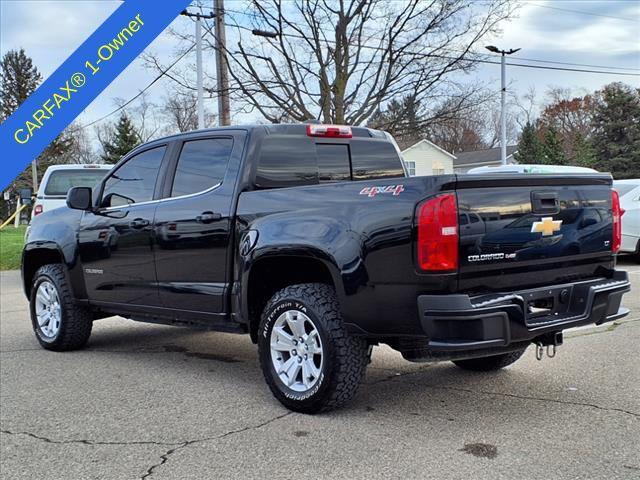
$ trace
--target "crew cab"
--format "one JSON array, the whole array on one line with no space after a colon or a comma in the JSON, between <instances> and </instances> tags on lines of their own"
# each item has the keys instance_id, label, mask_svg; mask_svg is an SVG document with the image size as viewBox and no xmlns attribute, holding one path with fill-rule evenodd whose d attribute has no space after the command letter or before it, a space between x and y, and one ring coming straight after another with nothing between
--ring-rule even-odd
<instances>
[{"instance_id":1,"label":"crew cab","mask_svg":"<svg viewBox=\"0 0 640 480\"><path fill-rule=\"evenodd\" d=\"M22 271L35 334L43 348L60 351L81 348L88 342L94 320L115 314L134 320L248 334L256 344L265 380L276 398L291 410L311 413L335 408L352 398L363 376L374 345L385 343L413 362L452 360L459 367L476 371L496 370L515 362L532 343L538 352L561 345L563 329L610 322L627 314L620 301L630 287L626 272L615 270L615 253L621 246L621 209L610 175L596 173L556 175L445 175L407 178L397 146L389 134L360 127L293 124L217 128L168 137L140 146L124 157L96 188L81 187L70 190L66 207L36 216L24 249Z\"/></svg>"}]
</instances>

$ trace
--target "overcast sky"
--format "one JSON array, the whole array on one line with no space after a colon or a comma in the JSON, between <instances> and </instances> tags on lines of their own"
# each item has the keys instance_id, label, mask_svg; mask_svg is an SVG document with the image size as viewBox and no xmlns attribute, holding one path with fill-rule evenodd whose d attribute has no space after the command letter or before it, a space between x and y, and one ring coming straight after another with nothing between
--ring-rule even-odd
<instances>
[{"instance_id":1,"label":"overcast sky","mask_svg":"<svg viewBox=\"0 0 640 480\"><path fill-rule=\"evenodd\" d=\"M602 66L612 71L640 73L640 0L604 1L558 0L522 1L518 18L504 24L500 37L486 40L502 48L523 48L509 60L533 63L530 59ZM108 0L0 0L0 55L11 49L24 48L45 78L50 74L116 9L120 2ZM523 92L533 85L541 96L551 85L592 91L612 81L623 81L640 88L640 78L615 74L595 74L514 67L507 69L511 87L515 92ZM156 73L143 67L139 58L81 115L80 120L85 124L113 110L115 98L129 99L156 77ZM147 50L156 52L167 65L175 56L175 42L168 34L162 34ZM499 86L499 65L483 65L474 72L475 76ZM166 93L166 84L159 82L149 91L152 98L160 99ZM190 20L180 16L172 25L178 29L192 28ZM243 9L243 0L225 0L226 9ZM209 64L209 70L213 71L213 58L204 58ZM216 111L215 102L210 100L209 111ZM242 22L242 15L235 13L235 21ZM590 68L576 66L556 65L569 68ZM250 121L250 118L236 118L235 121Z\"/></svg>"}]
</instances>

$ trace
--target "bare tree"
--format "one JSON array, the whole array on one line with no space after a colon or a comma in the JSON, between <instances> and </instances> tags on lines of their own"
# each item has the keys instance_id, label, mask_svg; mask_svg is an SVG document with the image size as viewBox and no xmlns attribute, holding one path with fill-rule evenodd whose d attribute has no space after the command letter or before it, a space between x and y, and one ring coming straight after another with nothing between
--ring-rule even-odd
<instances>
[{"instance_id":1,"label":"bare tree","mask_svg":"<svg viewBox=\"0 0 640 480\"><path fill-rule=\"evenodd\" d=\"M513 14L511 0L408 0L400 2L381 0L355 0L335 2L324 0L271 1L252 1L252 18L256 28L278 33L275 38L240 37L236 51L231 51L231 75L236 84L236 101L247 101L267 119L275 122L282 113L297 121L318 118L327 123L363 124L388 100L409 94L426 108L434 104L433 100L450 97L452 73L470 70L474 66L472 48L485 36L496 31L500 22Z\"/></svg>"},{"instance_id":2,"label":"bare tree","mask_svg":"<svg viewBox=\"0 0 640 480\"><path fill-rule=\"evenodd\" d=\"M87 131L79 122L73 122L62 132L62 138L68 142L68 148L56 162L60 164L84 164L99 163L99 157L93 148L91 140Z\"/></svg>"},{"instance_id":3,"label":"bare tree","mask_svg":"<svg viewBox=\"0 0 640 480\"><path fill-rule=\"evenodd\" d=\"M195 93L191 91L182 91L182 89L175 89L172 94L166 97L162 106L162 111L166 125L165 129L167 133L185 132L198 129L197 106L197 97ZM216 116L205 110L205 127L215 124Z\"/></svg>"}]
</instances>

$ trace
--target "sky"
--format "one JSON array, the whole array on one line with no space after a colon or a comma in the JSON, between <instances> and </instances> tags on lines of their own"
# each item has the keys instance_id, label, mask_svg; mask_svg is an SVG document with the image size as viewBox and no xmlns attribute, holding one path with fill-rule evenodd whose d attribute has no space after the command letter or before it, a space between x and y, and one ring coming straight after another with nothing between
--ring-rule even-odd
<instances>
[{"instance_id":1,"label":"sky","mask_svg":"<svg viewBox=\"0 0 640 480\"><path fill-rule=\"evenodd\" d=\"M537 63L531 60L539 60L601 66L605 68L536 63L540 65L583 69L610 70L618 74L600 74L508 67L507 75L511 91L517 94L534 87L541 98L549 87L570 88L577 92L592 91L614 81L623 81L640 88L640 76L622 76L623 72L640 74L640 0L610 0L596 1L566 0L521 0L518 17L504 24L502 33L484 42L503 48L523 48L508 59L512 62ZM23 47L46 79L118 6L120 1L103 0L0 0L0 56L12 49ZM116 107L115 98L130 99L155 78L156 72L144 67L143 59L138 59L127 68L85 111L78 119L83 123L88 123L112 111ZM153 42L147 50L158 55L166 66L176 57L176 41L165 32ZM480 79L499 89L500 65L482 65L473 72L473 79ZM167 95L167 80L161 80L149 90L150 100L158 100ZM194 27L188 18L178 17L171 27L185 32ZM244 0L225 0L227 10L243 11ZM214 72L214 58L204 58L207 70ZM232 119L237 123L251 121L257 119L244 116ZM215 112L215 100L208 100L207 110ZM233 19L242 23L243 15L236 13ZM184 62L195 62L193 53Z\"/></svg>"}]
</instances>

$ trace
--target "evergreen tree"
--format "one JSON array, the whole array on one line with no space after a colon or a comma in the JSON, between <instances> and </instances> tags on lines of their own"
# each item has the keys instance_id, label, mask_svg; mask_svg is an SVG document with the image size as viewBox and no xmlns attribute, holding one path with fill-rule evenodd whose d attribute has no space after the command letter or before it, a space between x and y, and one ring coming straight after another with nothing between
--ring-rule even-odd
<instances>
[{"instance_id":1,"label":"evergreen tree","mask_svg":"<svg viewBox=\"0 0 640 480\"><path fill-rule=\"evenodd\" d=\"M34 92L41 81L42 77L37 68L33 64L32 59L26 55L24 49L7 51L0 62L0 121L4 121ZM58 158L67 152L71 143L69 138L61 135L50 144L37 159L37 174L40 179L48 166L56 162ZM32 170L29 165L13 182L13 188L29 188L33 186Z\"/></svg>"},{"instance_id":2,"label":"evergreen tree","mask_svg":"<svg viewBox=\"0 0 640 480\"><path fill-rule=\"evenodd\" d=\"M597 158L593 146L590 141L581 135L576 135L573 144L573 157L569 164L579 166L591 168L597 168Z\"/></svg>"},{"instance_id":3,"label":"evergreen tree","mask_svg":"<svg viewBox=\"0 0 640 480\"><path fill-rule=\"evenodd\" d=\"M33 93L42 79L41 75L30 58L26 55L24 49L8 51L3 57L0 66L0 120L4 121L8 117Z\"/></svg>"},{"instance_id":4,"label":"evergreen tree","mask_svg":"<svg viewBox=\"0 0 640 480\"><path fill-rule=\"evenodd\" d=\"M622 83L611 83L597 93L597 102L594 120L593 146L597 157L598 170L611 172L615 178L640 178L640 89L635 89Z\"/></svg>"},{"instance_id":5,"label":"evergreen tree","mask_svg":"<svg viewBox=\"0 0 640 480\"><path fill-rule=\"evenodd\" d=\"M123 113L120 118L114 129L106 140L102 141L102 145L104 152L101 156L102 160L106 163L114 164L118 162L122 156L126 154L141 143L139 136L134 127L131 121L127 115Z\"/></svg>"},{"instance_id":6,"label":"evergreen tree","mask_svg":"<svg viewBox=\"0 0 640 480\"><path fill-rule=\"evenodd\" d=\"M544 142L542 148L543 155L545 164L554 165L565 165L565 156L561 140L556 129L552 126L549 126L546 130L544 136Z\"/></svg>"},{"instance_id":7,"label":"evergreen tree","mask_svg":"<svg viewBox=\"0 0 640 480\"><path fill-rule=\"evenodd\" d=\"M544 155L542 146L537 134L537 131L535 127L531 122L527 122L523 128L520 137L517 148L517 152L514 157L519 164L537 164L544 163Z\"/></svg>"}]
</instances>

